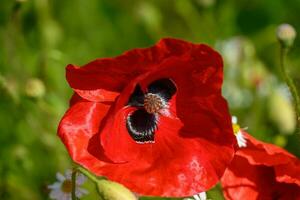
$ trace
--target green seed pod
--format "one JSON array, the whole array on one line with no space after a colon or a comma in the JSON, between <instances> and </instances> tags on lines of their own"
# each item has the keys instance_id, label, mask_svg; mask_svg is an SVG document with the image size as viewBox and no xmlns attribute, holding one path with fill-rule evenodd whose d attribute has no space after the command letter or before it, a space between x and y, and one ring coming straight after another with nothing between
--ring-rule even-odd
<instances>
[{"instance_id":1,"label":"green seed pod","mask_svg":"<svg viewBox=\"0 0 300 200\"><path fill-rule=\"evenodd\" d=\"M290 48L293 44L296 37L296 31L293 26L292 26L288 24L281 24L277 29L277 38L281 44L284 48Z\"/></svg>"},{"instance_id":2,"label":"green seed pod","mask_svg":"<svg viewBox=\"0 0 300 200\"><path fill-rule=\"evenodd\" d=\"M102 179L97 182L98 190L103 200L136 200L138 199L132 192L122 185L118 183Z\"/></svg>"}]
</instances>

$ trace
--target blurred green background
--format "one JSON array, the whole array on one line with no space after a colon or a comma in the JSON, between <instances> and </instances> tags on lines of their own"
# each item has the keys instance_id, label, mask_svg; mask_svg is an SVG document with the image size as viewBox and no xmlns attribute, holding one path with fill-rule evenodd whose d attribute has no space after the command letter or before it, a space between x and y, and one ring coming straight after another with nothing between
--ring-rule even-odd
<instances>
[{"instance_id":1,"label":"blurred green background","mask_svg":"<svg viewBox=\"0 0 300 200\"><path fill-rule=\"evenodd\" d=\"M68 107L68 101L72 93L65 80L65 66L69 63L82 65L96 58L116 56L128 49L139 47L148 47L163 37L175 37L198 43L207 43L220 51L225 61L225 80L223 91L229 103L232 114L238 116L241 127L248 127L248 131L257 138L279 145L300 157L299 137L295 132L295 119L290 95L279 73L279 45L276 39L276 29L279 24L286 22L292 24L300 33L300 0L270 0L128 0L1 0L0 5L0 167L0 200L43 200L48 198L47 185L55 182L55 173L71 167L71 161L64 147L56 134L56 129L60 119ZM288 68L295 81L300 83L300 40L296 39L295 43L288 57ZM218 186L207 194L212 200L223 199ZM91 183L84 184L91 193L82 199L99 199Z\"/></svg>"}]
</instances>

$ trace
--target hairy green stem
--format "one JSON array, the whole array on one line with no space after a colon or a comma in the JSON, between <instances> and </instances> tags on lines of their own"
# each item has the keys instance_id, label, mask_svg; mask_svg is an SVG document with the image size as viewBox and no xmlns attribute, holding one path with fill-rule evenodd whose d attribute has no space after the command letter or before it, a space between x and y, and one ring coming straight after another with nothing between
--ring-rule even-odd
<instances>
[{"instance_id":1,"label":"hairy green stem","mask_svg":"<svg viewBox=\"0 0 300 200\"><path fill-rule=\"evenodd\" d=\"M87 170L82 167L78 166L80 167L77 167L77 170L83 174L91 180L96 183L103 177L99 177L99 178L92 174Z\"/></svg>"},{"instance_id":2,"label":"hairy green stem","mask_svg":"<svg viewBox=\"0 0 300 200\"><path fill-rule=\"evenodd\" d=\"M300 126L300 100L298 92L295 84L292 78L288 75L285 64L285 59L288 52L288 48L281 46L280 51L280 69L285 82L286 82L293 97L294 105L297 118L297 123L299 129Z\"/></svg>"},{"instance_id":3,"label":"hairy green stem","mask_svg":"<svg viewBox=\"0 0 300 200\"><path fill-rule=\"evenodd\" d=\"M76 200L76 175L77 171L76 168L73 168L71 182L72 180L72 193L71 194L72 200Z\"/></svg>"},{"instance_id":4,"label":"hairy green stem","mask_svg":"<svg viewBox=\"0 0 300 200\"><path fill-rule=\"evenodd\" d=\"M76 170L84 175L92 181L93 181L96 187L96 189L99 195L101 195L98 188L98 182L102 179L107 179L104 177L98 177L94 175L84 168L80 166L78 166L77 165Z\"/></svg>"}]
</instances>

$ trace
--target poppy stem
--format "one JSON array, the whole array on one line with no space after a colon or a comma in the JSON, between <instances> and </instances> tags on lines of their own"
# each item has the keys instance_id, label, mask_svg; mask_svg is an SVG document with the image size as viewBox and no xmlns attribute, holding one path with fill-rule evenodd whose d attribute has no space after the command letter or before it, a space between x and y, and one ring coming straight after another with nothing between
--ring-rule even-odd
<instances>
[{"instance_id":1,"label":"poppy stem","mask_svg":"<svg viewBox=\"0 0 300 200\"><path fill-rule=\"evenodd\" d=\"M77 169L77 170L83 174L91 180L96 183L101 179L104 179L104 177L98 177L90 173L89 171L82 167L78 166Z\"/></svg>"},{"instance_id":2,"label":"poppy stem","mask_svg":"<svg viewBox=\"0 0 300 200\"><path fill-rule=\"evenodd\" d=\"M74 168L73 167L71 180L72 182L72 190L71 194L72 200L77 200L76 197L76 176L77 170L78 169Z\"/></svg>"},{"instance_id":3,"label":"poppy stem","mask_svg":"<svg viewBox=\"0 0 300 200\"><path fill-rule=\"evenodd\" d=\"M101 195L98 188L98 182L102 179L106 179L105 177L101 176L96 176L84 168L80 166L78 166L77 165L76 170L80 172L87 177L92 181L93 181L97 189L98 194ZM73 200L73 198L71 199Z\"/></svg>"},{"instance_id":4,"label":"poppy stem","mask_svg":"<svg viewBox=\"0 0 300 200\"><path fill-rule=\"evenodd\" d=\"M288 75L285 64L286 55L287 55L289 49L288 48L281 45L280 52L280 70L285 82L286 82L293 97L294 104L296 115L297 127L300 128L300 100L298 92L295 84L292 78Z\"/></svg>"}]
</instances>

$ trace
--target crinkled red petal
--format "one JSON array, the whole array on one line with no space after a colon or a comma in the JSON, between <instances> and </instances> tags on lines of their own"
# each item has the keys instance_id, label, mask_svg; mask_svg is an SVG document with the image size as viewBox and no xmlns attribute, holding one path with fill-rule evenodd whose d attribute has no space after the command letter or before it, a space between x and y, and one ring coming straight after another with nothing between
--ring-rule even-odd
<instances>
[{"instance_id":1,"label":"crinkled red petal","mask_svg":"<svg viewBox=\"0 0 300 200\"><path fill-rule=\"evenodd\" d=\"M288 183L292 183L296 184L300 187L300 160L298 159L291 159L289 163L281 165L275 165L274 167L276 175L276 180L279 182ZM300 188L298 189L300 190Z\"/></svg>"},{"instance_id":2,"label":"crinkled red petal","mask_svg":"<svg viewBox=\"0 0 300 200\"><path fill-rule=\"evenodd\" d=\"M271 198L272 192L272 182L273 174L271 169L270 171L267 167L261 166L257 166L249 164L248 160L240 156L235 156L232 162L228 168L225 172L221 180L224 195L227 200L236 200L240 199L247 200L253 200L266 198L266 200Z\"/></svg>"},{"instance_id":3,"label":"crinkled red petal","mask_svg":"<svg viewBox=\"0 0 300 200\"><path fill-rule=\"evenodd\" d=\"M300 199L300 184L299 186L300 177L299 173L300 167L300 161L296 157L284 150L274 145L265 143L257 140L248 134L244 132L243 133L247 141L247 147L238 149L232 162L224 174L221 180L226 199L244 199L248 200L263 199L286 199L284 200L293 199Z\"/></svg>"},{"instance_id":4,"label":"crinkled red petal","mask_svg":"<svg viewBox=\"0 0 300 200\"><path fill-rule=\"evenodd\" d=\"M244 135L247 140L247 148L243 148L243 150L242 151L238 151L237 154L247 158L251 164L256 164L261 165L271 166L289 163L293 160L297 159L296 157L285 150L272 144L265 143L258 140L257 140L250 135L245 132L243 132Z\"/></svg>"},{"instance_id":5,"label":"crinkled red petal","mask_svg":"<svg viewBox=\"0 0 300 200\"><path fill-rule=\"evenodd\" d=\"M101 147L99 143L98 138L92 138L98 131L103 119L110 107L110 105L99 103L94 102L84 101L77 99L76 103L74 102L70 109L66 112L59 125L58 130L58 134L67 148L71 157L77 162L84 164L80 162L83 158L88 163L90 162L85 157L91 147L90 148L89 143L93 141L97 141L99 145L94 146L92 142L93 149L100 151Z\"/></svg>"},{"instance_id":6,"label":"crinkled red petal","mask_svg":"<svg viewBox=\"0 0 300 200\"><path fill-rule=\"evenodd\" d=\"M122 164L114 164L105 156L98 139L99 135L97 131L101 124L101 119L103 119L110 106L102 103L79 101L72 106L67 112L61 122L58 131L59 135L66 146L73 160L87 168L96 174L106 176L112 180L117 181L123 184L133 191L143 195L158 196L178 196L176 197L189 196L207 190L215 185L219 179L221 173L228 163L232 149L228 147L219 145L200 138L196 139L186 138L182 138L176 134L176 129L183 127L176 120L165 117L161 117L161 121L162 125L160 131L165 134L158 132L156 144L144 145L145 154L138 155L139 159ZM116 145L117 149L119 144L113 143L112 145ZM221 158L216 159L216 155Z\"/></svg>"},{"instance_id":7,"label":"crinkled red petal","mask_svg":"<svg viewBox=\"0 0 300 200\"><path fill-rule=\"evenodd\" d=\"M114 131L114 127L124 126L127 115L122 110L134 88L137 83L145 90L151 82L164 78L168 78L174 81L177 88L176 101L176 116L185 126L176 133L185 138L196 138L201 137L221 145L233 146L235 139L232 131L231 120L226 101L221 95L222 71L222 63L215 62L213 55L215 56L215 52L205 46L200 45L202 51L198 50L198 57L191 57L191 54L187 54L181 58L166 59L160 65L159 70L138 77L129 84L120 95L112 110L108 115L106 124L101 131L101 142L106 153L109 158L116 162L125 162L131 160L132 155L128 154L127 149L131 149L127 146L119 146L118 152L111 147L110 143L112 136L119 134ZM134 146L135 151L142 151L142 148L139 149L140 146ZM209 57L202 60L200 59L202 54ZM133 139L128 145L134 145ZM123 138L126 134L126 127L124 130ZM115 137L119 139L119 135Z\"/></svg>"},{"instance_id":8,"label":"crinkled red petal","mask_svg":"<svg viewBox=\"0 0 300 200\"><path fill-rule=\"evenodd\" d=\"M220 55L210 48L204 45L196 45L178 40L170 39L164 39L152 48L132 50L116 58L100 59L79 68L71 65L67 67L67 78L70 85L85 101L73 101L72 106L63 118L59 127L59 134L74 160L99 175L104 175L123 184L138 193L146 195L163 196L189 196L209 189L215 185L232 158L234 153L233 146L235 142L231 125L231 121L226 102L221 95L222 75L222 61ZM130 137L126 127L126 116L135 109L126 107L127 102L136 85L140 84L144 92L150 83L161 78L168 78L175 82L177 89L177 93L171 103L171 117L161 116L155 136L155 144L138 144ZM116 97L108 95L104 98L98 97L107 91L120 94L111 106L108 103Z\"/></svg>"},{"instance_id":9,"label":"crinkled red petal","mask_svg":"<svg viewBox=\"0 0 300 200\"><path fill-rule=\"evenodd\" d=\"M81 91L88 90L88 99L93 101L94 98L98 102L98 92L91 92L91 91L100 89L115 92L121 92L128 83L140 75L159 68L159 64L170 58L179 58L181 57L196 60L209 61L210 63L215 62L215 65L221 65L222 61L220 55L207 46L203 45L197 45L180 40L167 38L159 41L155 46L149 48L129 50L120 56L112 58L97 59L81 67L69 64L66 69L66 77L70 85L74 90ZM83 92L81 92L82 98L87 98ZM192 71L196 76L199 71ZM209 77L209 73L205 75ZM91 95L95 95L95 97L91 97ZM217 82L213 84L219 84Z\"/></svg>"},{"instance_id":10,"label":"crinkled red petal","mask_svg":"<svg viewBox=\"0 0 300 200\"><path fill-rule=\"evenodd\" d=\"M224 196L226 200L233 200L237 199L250 200L271 200L275 199L286 200L300 200L300 187L295 184L289 184L277 182L275 179L275 173L273 168L261 165L251 165L247 159L237 155L233 160L231 164L225 172L221 180Z\"/></svg>"},{"instance_id":11,"label":"crinkled red petal","mask_svg":"<svg viewBox=\"0 0 300 200\"><path fill-rule=\"evenodd\" d=\"M95 102L110 102L114 101L119 94L118 92L114 92L102 89L90 90L84 90L74 89L74 90L78 95L87 100Z\"/></svg>"}]
</instances>

